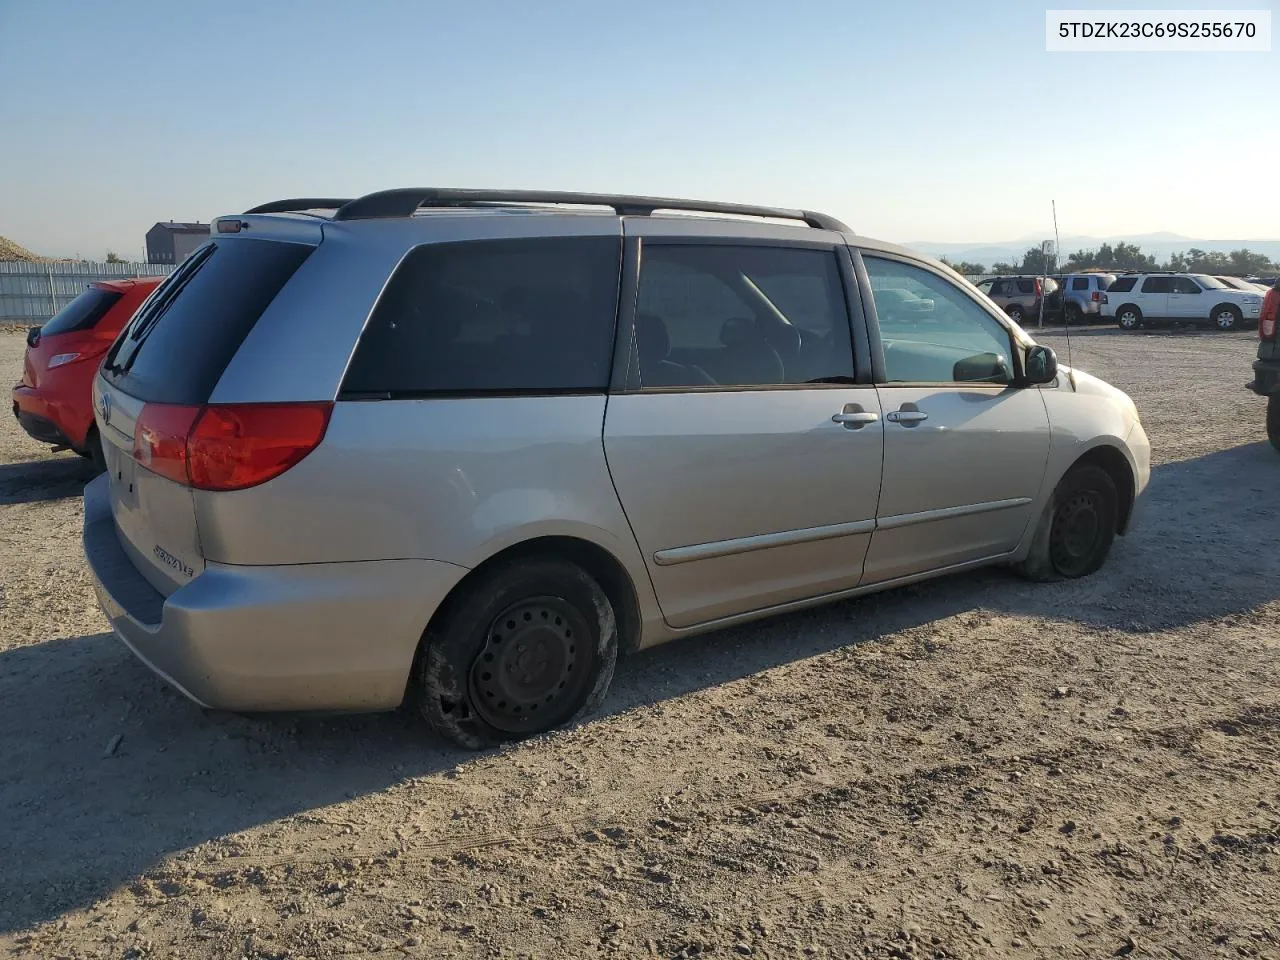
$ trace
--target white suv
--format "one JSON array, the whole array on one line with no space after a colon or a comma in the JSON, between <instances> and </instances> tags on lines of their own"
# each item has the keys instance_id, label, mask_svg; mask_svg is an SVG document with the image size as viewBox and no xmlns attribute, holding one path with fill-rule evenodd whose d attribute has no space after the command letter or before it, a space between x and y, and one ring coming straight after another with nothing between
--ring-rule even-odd
<instances>
[{"instance_id":1,"label":"white suv","mask_svg":"<svg viewBox=\"0 0 1280 960\"><path fill-rule=\"evenodd\" d=\"M1212 276L1197 274L1149 273L1124 275L1114 281L1102 297L1102 315L1115 321L1122 328L1126 330L1162 321L1212 325L1224 331L1240 328L1246 321L1256 326L1264 295L1230 288Z\"/></svg>"}]
</instances>

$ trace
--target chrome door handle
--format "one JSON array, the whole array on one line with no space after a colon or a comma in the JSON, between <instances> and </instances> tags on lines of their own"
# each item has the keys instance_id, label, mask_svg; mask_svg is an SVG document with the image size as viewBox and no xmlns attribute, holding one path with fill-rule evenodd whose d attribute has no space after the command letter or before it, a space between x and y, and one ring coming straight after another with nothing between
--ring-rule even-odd
<instances>
[{"instance_id":1,"label":"chrome door handle","mask_svg":"<svg viewBox=\"0 0 1280 960\"><path fill-rule=\"evenodd\" d=\"M857 412L845 412L834 414L831 418L832 422L856 428L878 421L880 416L875 412L859 411Z\"/></svg>"},{"instance_id":2,"label":"chrome door handle","mask_svg":"<svg viewBox=\"0 0 1280 960\"><path fill-rule=\"evenodd\" d=\"M913 426L918 423L928 419L928 414L922 411L916 410L898 410L889 412L886 416L887 421L901 424L905 426Z\"/></svg>"}]
</instances>

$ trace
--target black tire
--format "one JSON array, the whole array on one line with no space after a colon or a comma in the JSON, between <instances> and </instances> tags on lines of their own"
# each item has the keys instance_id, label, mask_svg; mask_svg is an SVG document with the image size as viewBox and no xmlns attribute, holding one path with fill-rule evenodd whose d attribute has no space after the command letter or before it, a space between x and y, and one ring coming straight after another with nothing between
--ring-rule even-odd
<instances>
[{"instance_id":1,"label":"black tire","mask_svg":"<svg viewBox=\"0 0 1280 960\"><path fill-rule=\"evenodd\" d=\"M1084 315L1082 310L1078 304L1070 303L1065 308L1064 320L1066 324L1078 325L1083 322Z\"/></svg>"},{"instance_id":2,"label":"black tire","mask_svg":"<svg viewBox=\"0 0 1280 960\"><path fill-rule=\"evenodd\" d=\"M1105 562L1115 538L1119 515L1119 498L1114 481L1103 468L1087 464L1074 467L1060 481L1037 525L1030 552L1025 560L1014 566L1019 573L1031 580L1046 581L1081 578L1096 572Z\"/></svg>"},{"instance_id":3,"label":"black tire","mask_svg":"<svg viewBox=\"0 0 1280 960\"><path fill-rule=\"evenodd\" d=\"M1023 321L1024 317L1024 310L1019 304L1011 304L1006 307L1006 314L1016 323L1020 325Z\"/></svg>"},{"instance_id":4,"label":"black tire","mask_svg":"<svg viewBox=\"0 0 1280 960\"><path fill-rule=\"evenodd\" d=\"M1143 325L1143 314L1137 306L1132 304L1125 304L1116 310L1115 317L1117 325L1125 330L1133 330Z\"/></svg>"},{"instance_id":5,"label":"black tire","mask_svg":"<svg viewBox=\"0 0 1280 960\"><path fill-rule=\"evenodd\" d=\"M106 468L105 455L96 425L90 428L85 441L85 449L75 451L82 457L92 462L96 474L105 472Z\"/></svg>"},{"instance_id":6,"label":"black tire","mask_svg":"<svg viewBox=\"0 0 1280 960\"><path fill-rule=\"evenodd\" d=\"M1273 448L1280 452L1280 394L1273 394L1268 397L1268 402L1266 418L1266 426L1268 438Z\"/></svg>"},{"instance_id":7,"label":"black tire","mask_svg":"<svg viewBox=\"0 0 1280 960\"><path fill-rule=\"evenodd\" d=\"M1243 318L1241 310L1233 304L1222 304L1215 307L1210 314L1210 325L1220 331L1227 332L1238 329L1242 326Z\"/></svg>"},{"instance_id":8,"label":"black tire","mask_svg":"<svg viewBox=\"0 0 1280 960\"><path fill-rule=\"evenodd\" d=\"M600 705L612 680L618 653L618 637L613 608L599 584L577 565L554 559L530 559L499 565L463 587L463 593L450 598L424 635L416 669L418 709L436 732L457 745L476 750L505 741L523 739L563 725Z\"/></svg>"}]
</instances>

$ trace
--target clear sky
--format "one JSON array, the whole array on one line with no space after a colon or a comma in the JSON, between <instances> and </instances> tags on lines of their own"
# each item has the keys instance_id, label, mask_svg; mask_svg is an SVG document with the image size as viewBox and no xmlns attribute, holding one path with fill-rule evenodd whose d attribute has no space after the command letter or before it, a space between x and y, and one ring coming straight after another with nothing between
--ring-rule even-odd
<instances>
[{"instance_id":1,"label":"clear sky","mask_svg":"<svg viewBox=\"0 0 1280 960\"><path fill-rule=\"evenodd\" d=\"M0 233L45 255L141 256L144 232L158 219L201 220L286 196L352 195L392 186L531 187L659 194L817 208L838 215L861 233L901 241L991 241L1047 235L1054 198L1063 234L1109 235L1169 231L1202 239L1280 239L1280 45L1258 54L1046 54L1045 3L773 0L439 2L408 0L168 0L0 0ZM1267 0L1185 3L1163 0L1160 6L1272 8Z\"/></svg>"}]
</instances>

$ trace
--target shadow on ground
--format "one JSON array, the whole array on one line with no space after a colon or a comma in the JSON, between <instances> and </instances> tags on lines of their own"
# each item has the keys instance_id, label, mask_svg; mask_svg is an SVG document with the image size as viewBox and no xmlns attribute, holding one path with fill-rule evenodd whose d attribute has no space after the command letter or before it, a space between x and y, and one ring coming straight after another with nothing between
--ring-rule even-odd
<instances>
[{"instance_id":1,"label":"shadow on ground","mask_svg":"<svg viewBox=\"0 0 1280 960\"><path fill-rule=\"evenodd\" d=\"M63 456L19 463L0 465L0 505L50 501L82 495L84 486L96 475L95 467L84 458L71 454Z\"/></svg>"},{"instance_id":2,"label":"shadow on ground","mask_svg":"<svg viewBox=\"0 0 1280 960\"><path fill-rule=\"evenodd\" d=\"M386 788L405 779L448 769L470 756L430 737L406 714L353 717L231 717L205 713L173 692L108 635L99 634L17 648L0 655L0 807L5 817L0 836L0 933L13 932L93 902L169 854L210 839ZM1259 514L1256 503L1275 494L1280 459L1266 444L1253 444L1157 468L1140 528L1119 543L1105 571L1082 582L1029 585L998 569L955 577L748 625L639 654L623 662L605 709L609 715L721 684L787 663L978 608L1055 621L1067 620L1133 633L1173 628L1249 611L1280 596L1280 524L1275 511ZM103 755L117 734L123 738L112 756Z\"/></svg>"}]
</instances>

